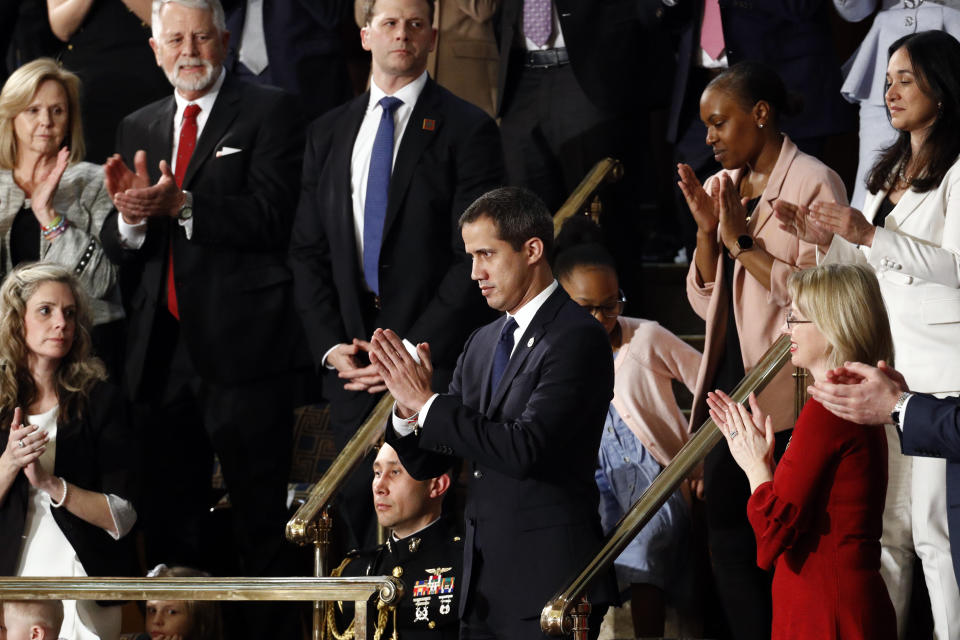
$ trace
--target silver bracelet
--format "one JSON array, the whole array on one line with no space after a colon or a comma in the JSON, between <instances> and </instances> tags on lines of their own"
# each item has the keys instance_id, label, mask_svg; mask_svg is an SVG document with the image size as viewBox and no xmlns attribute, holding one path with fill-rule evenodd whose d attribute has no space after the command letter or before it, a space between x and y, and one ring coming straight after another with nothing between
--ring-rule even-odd
<instances>
[{"instance_id":1,"label":"silver bracelet","mask_svg":"<svg viewBox=\"0 0 960 640\"><path fill-rule=\"evenodd\" d=\"M53 501L51 496L51 508L59 508L63 506L67 498L67 492L68 488L66 480L61 477L59 479L61 482L63 490L63 495L60 501L58 502Z\"/></svg>"}]
</instances>

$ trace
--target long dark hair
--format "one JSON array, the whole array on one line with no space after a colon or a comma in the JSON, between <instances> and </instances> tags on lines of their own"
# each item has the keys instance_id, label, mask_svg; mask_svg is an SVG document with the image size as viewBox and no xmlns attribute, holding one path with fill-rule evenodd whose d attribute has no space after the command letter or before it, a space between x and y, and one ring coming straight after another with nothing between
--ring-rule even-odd
<instances>
[{"instance_id":1,"label":"long dark hair","mask_svg":"<svg viewBox=\"0 0 960 640\"><path fill-rule=\"evenodd\" d=\"M910 181L910 188L921 193L937 188L960 153L960 43L954 37L942 31L924 31L905 36L894 42L888 49L888 58L903 46L911 61L918 87L938 105L938 113L918 153L914 165L920 170ZM872 194L892 187L897 171L911 156L910 132L900 131L895 142L882 151L867 177L867 188Z\"/></svg>"}]
</instances>

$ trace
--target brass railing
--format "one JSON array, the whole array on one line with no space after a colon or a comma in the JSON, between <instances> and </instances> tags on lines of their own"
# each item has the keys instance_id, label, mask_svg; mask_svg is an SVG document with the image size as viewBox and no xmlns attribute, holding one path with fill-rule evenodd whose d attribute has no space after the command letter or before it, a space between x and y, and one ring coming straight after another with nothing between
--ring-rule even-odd
<instances>
[{"instance_id":1,"label":"brass railing","mask_svg":"<svg viewBox=\"0 0 960 640\"><path fill-rule=\"evenodd\" d=\"M393 396L389 392L384 394L364 423L358 430L337 457L286 526L286 538L301 545L312 544L314 548L314 575L319 578L329 574L328 557L333 523L329 508L331 501L341 484L358 465L382 436L393 405ZM323 613L321 602L316 600L313 609L313 639L319 640Z\"/></svg>"},{"instance_id":2,"label":"brass railing","mask_svg":"<svg viewBox=\"0 0 960 640\"><path fill-rule=\"evenodd\" d=\"M712 419L708 419L684 446L627 513L623 516L598 553L567 587L558 592L544 608L541 615L541 627L545 634L557 636L586 628L582 620L577 619L589 612L589 608L578 607L590 584L608 568L655 513L723 436ZM744 403L752 392L760 392L789 360L790 336L782 336L768 350L758 364L741 381L730 395L738 403Z\"/></svg>"},{"instance_id":3,"label":"brass railing","mask_svg":"<svg viewBox=\"0 0 960 640\"><path fill-rule=\"evenodd\" d=\"M0 579L0 600L36 600L40 599L93 600L200 600L233 601L325 601L332 600L353 601L355 605L354 629L356 638L367 638L366 602L375 593L385 605L394 605L403 596L404 586L398 579L387 576L358 578L207 578L201 577L159 578L36 578L16 577Z\"/></svg>"},{"instance_id":4,"label":"brass railing","mask_svg":"<svg viewBox=\"0 0 960 640\"><path fill-rule=\"evenodd\" d=\"M567 199L554 216L554 232L558 233L563 223L569 218L577 214L588 213L597 221L602 210L600 199L595 192L605 183L611 183L620 180L623 175L623 166L619 161L613 158L608 157L598 161Z\"/></svg>"}]
</instances>

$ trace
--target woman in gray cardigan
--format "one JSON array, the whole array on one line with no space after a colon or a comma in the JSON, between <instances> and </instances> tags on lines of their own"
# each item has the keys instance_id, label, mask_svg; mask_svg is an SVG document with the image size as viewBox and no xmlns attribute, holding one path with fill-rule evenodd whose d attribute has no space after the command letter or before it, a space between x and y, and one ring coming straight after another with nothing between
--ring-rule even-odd
<instances>
[{"instance_id":1,"label":"woman in gray cardigan","mask_svg":"<svg viewBox=\"0 0 960 640\"><path fill-rule=\"evenodd\" d=\"M69 269L80 280L92 302L95 348L111 369L118 362L123 312L116 287L117 269L103 253L98 239L101 225L114 206L104 186L102 166L78 161L85 156L79 105L79 80L75 75L60 68L53 59L41 58L22 66L11 75L0 92L0 262L3 276L19 263L38 261L57 263Z\"/></svg>"}]
</instances>

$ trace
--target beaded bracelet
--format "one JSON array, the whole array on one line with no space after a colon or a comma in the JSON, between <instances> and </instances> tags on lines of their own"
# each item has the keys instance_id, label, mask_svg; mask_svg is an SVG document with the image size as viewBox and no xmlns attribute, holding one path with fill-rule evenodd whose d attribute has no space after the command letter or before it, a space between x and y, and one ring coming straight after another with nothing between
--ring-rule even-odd
<instances>
[{"instance_id":1,"label":"beaded bracelet","mask_svg":"<svg viewBox=\"0 0 960 640\"><path fill-rule=\"evenodd\" d=\"M67 498L68 486L66 480L61 477L59 479L61 482L63 490L63 495L60 501L58 502L53 501L51 496L51 508L59 508L63 506Z\"/></svg>"},{"instance_id":2,"label":"beaded bracelet","mask_svg":"<svg viewBox=\"0 0 960 640\"><path fill-rule=\"evenodd\" d=\"M43 236L46 240L50 241L64 233L68 225L66 218L60 215L57 215L50 226L41 226Z\"/></svg>"}]
</instances>

